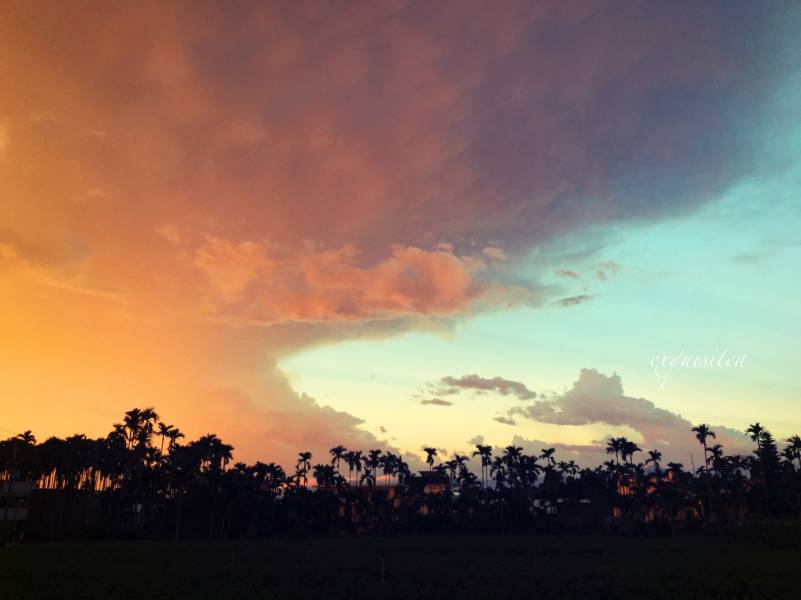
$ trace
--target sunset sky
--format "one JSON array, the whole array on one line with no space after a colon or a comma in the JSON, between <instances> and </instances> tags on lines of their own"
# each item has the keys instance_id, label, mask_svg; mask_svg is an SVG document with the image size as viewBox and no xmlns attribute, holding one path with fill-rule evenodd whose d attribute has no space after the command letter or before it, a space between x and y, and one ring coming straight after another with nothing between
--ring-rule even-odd
<instances>
[{"instance_id":1,"label":"sunset sky","mask_svg":"<svg viewBox=\"0 0 801 600\"><path fill-rule=\"evenodd\" d=\"M293 463L299 449L322 455L339 442L350 448L392 447L419 456L422 444L463 452L477 441L535 449L555 445L562 460L598 463L605 436L622 435L690 464L692 424L710 423L727 452L751 446L741 431L758 420L782 439L801 430L801 269L801 4L797 2L396 2L161 3L3 2L0 26L0 438L31 428L40 439L79 432L101 436L133 406L150 406L191 438L212 431L234 446L237 460ZM682 351L688 355L741 357L739 364L677 369L666 379L652 364Z\"/></svg>"}]
</instances>

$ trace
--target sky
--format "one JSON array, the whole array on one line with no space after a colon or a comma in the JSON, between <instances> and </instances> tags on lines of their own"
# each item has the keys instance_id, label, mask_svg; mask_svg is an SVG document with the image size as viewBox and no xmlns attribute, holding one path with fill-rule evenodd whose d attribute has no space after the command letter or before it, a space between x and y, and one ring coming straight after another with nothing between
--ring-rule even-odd
<instances>
[{"instance_id":1,"label":"sky","mask_svg":"<svg viewBox=\"0 0 801 600\"><path fill-rule=\"evenodd\" d=\"M749 451L743 428L758 420L782 439L801 430L798 340L801 336L801 121L801 5L793 2L436 2L378 2L6 3L0 22L0 437L30 428L38 435L105 434L129 408L150 406L191 437L213 432L234 446L237 460L293 463L298 450L310 450L320 459L339 442L349 448L392 448L413 457L430 444L447 456L478 444L556 447L558 457L591 465L604 460L603 439L620 434L687 464L701 456L689 428L709 422L727 452Z\"/></svg>"}]
</instances>

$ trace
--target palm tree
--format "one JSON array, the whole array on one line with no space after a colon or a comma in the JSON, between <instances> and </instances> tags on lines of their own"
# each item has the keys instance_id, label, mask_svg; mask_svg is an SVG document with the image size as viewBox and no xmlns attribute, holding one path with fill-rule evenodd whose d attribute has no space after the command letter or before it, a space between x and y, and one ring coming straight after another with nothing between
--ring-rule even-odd
<instances>
[{"instance_id":1,"label":"palm tree","mask_svg":"<svg viewBox=\"0 0 801 600\"><path fill-rule=\"evenodd\" d=\"M22 441L25 445L36 445L36 438L33 434L31 430L27 430L22 433L16 435L15 439Z\"/></svg>"},{"instance_id":2,"label":"palm tree","mask_svg":"<svg viewBox=\"0 0 801 600\"><path fill-rule=\"evenodd\" d=\"M709 448L710 458L710 462L713 469L717 470L723 458L723 445L719 444L715 444Z\"/></svg>"},{"instance_id":3,"label":"palm tree","mask_svg":"<svg viewBox=\"0 0 801 600\"><path fill-rule=\"evenodd\" d=\"M351 483L352 481L352 475L357 458L356 457L356 453L353 451L347 451L345 454L344 459L347 465L349 470L348 477L348 482Z\"/></svg>"},{"instance_id":4,"label":"palm tree","mask_svg":"<svg viewBox=\"0 0 801 600\"><path fill-rule=\"evenodd\" d=\"M658 481L661 474L660 465L663 456L661 452L657 450L652 450L648 452L649 457L645 462L646 465L652 463L654 467L654 472L656 475Z\"/></svg>"},{"instance_id":5,"label":"palm tree","mask_svg":"<svg viewBox=\"0 0 801 600\"><path fill-rule=\"evenodd\" d=\"M338 445L330 449L330 453L332 457L331 464L336 467L337 474L340 474L340 462L346 455L347 451L345 447L341 445Z\"/></svg>"},{"instance_id":6,"label":"palm tree","mask_svg":"<svg viewBox=\"0 0 801 600\"><path fill-rule=\"evenodd\" d=\"M554 466L556 462L553 456L555 452L555 448L549 448L547 449L542 449L541 452L540 458L546 461L549 466Z\"/></svg>"},{"instance_id":7,"label":"palm tree","mask_svg":"<svg viewBox=\"0 0 801 600\"><path fill-rule=\"evenodd\" d=\"M330 465L320 464L314 465L313 474L318 488L331 486L335 478L334 471L334 467Z\"/></svg>"},{"instance_id":8,"label":"palm tree","mask_svg":"<svg viewBox=\"0 0 801 600\"><path fill-rule=\"evenodd\" d=\"M381 464L382 456L382 451L379 449L373 449L368 452L368 456L365 460L365 473L363 480L368 483L368 487L372 487L376 480L376 476L378 468Z\"/></svg>"},{"instance_id":9,"label":"palm tree","mask_svg":"<svg viewBox=\"0 0 801 600\"><path fill-rule=\"evenodd\" d=\"M573 459L563 464L563 471L568 474L573 479L579 471L579 468Z\"/></svg>"},{"instance_id":10,"label":"palm tree","mask_svg":"<svg viewBox=\"0 0 801 600\"><path fill-rule=\"evenodd\" d=\"M785 441L789 444L785 450L789 450L788 456L790 457L790 461L792 465L792 460L797 460L799 463L799 469L801 469L801 436L797 435L793 435Z\"/></svg>"},{"instance_id":11,"label":"palm tree","mask_svg":"<svg viewBox=\"0 0 801 600\"><path fill-rule=\"evenodd\" d=\"M757 423L749 425L746 432L757 445L758 449L761 450L762 446L762 441L765 430L758 421Z\"/></svg>"},{"instance_id":12,"label":"palm tree","mask_svg":"<svg viewBox=\"0 0 801 600\"><path fill-rule=\"evenodd\" d=\"M164 446L165 438L170 437L172 432L174 428L173 427L162 422L158 422L158 433L161 437L161 442L160 453L163 454L163 450Z\"/></svg>"},{"instance_id":13,"label":"palm tree","mask_svg":"<svg viewBox=\"0 0 801 600\"><path fill-rule=\"evenodd\" d=\"M628 463L633 463L633 455L636 453L641 451L637 444L628 440L624 437L620 437L618 441L620 448L620 453L623 460L625 463L628 456Z\"/></svg>"},{"instance_id":14,"label":"palm tree","mask_svg":"<svg viewBox=\"0 0 801 600\"><path fill-rule=\"evenodd\" d=\"M503 488L506 475L506 462L502 456L496 456L493 460L490 469L490 476L494 478L496 491Z\"/></svg>"},{"instance_id":15,"label":"palm tree","mask_svg":"<svg viewBox=\"0 0 801 600\"><path fill-rule=\"evenodd\" d=\"M520 484L524 490L528 490L538 479L538 475L543 469L537 462L537 456L533 456L522 454L517 465L515 474L517 478L516 483Z\"/></svg>"},{"instance_id":16,"label":"palm tree","mask_svg":"<svg viewBox=\"0 0 801 600\"><path fill-rule=\"evenodd\" d=\"M511 445L504 448L504 456L508 465L516 464L520 459L521 454L523 449L522 447L512 446Z\"/></svg>"},{"instance_id":17,"label":"palm tree","mask_svg":"<svg viewBox=\"0 0 801 600\"><path fill-rule=\"evenodd\" d=\"M170 441L168 449L171 453L177 444L177 440L186 436L175 426L168 435Z\"/></svg>"},{"instance_id":18,"label":"palm tree","mask_svg":"<svg viewBox=\"0 0 801 600\"><path fill-rule=\"evenodd\" d=\"M31 451L36 443L36 439L31 430L27 430L22 433L18 434L10 440L11 442L11 451L12 453L10 462L12 467L20 471L24 471L24 469L20 469L21 463L26 463L25 459L19 459L19 454L22 450L25 454L32 455ZM26 448L29 452L24 452Z\"/></svg>"},{"instance_id":19,"label":"palm tree","mask_svg":"<svg viewBox=\"0 0 801 600\"><path fill-rule=\"evenodd\" d=\"M263 483L259 486L260 491L265 491L275 495L281 486L286 482L286 475L282 467L272 462L268 464L257 462L252 469L258 480Z\"/></svg>"},{"instance_id":20,"label":"palm tree","mask_svg":"<svg viewBox=\"0 0 801 600\"><path fill-rule=\"evenodd\" d=\"M708 454L708 449L707 440L709 437L716 438L715 432L711 431L708 425L702 423L690 430L696 434L696 438L703 447L704 457L704 470L708 476L710 458ZM707 494L707 505L709 513L708 517L713 518L711 486L709 480L707 477L705 485Z\"/></svg>"},{"instance_id":21,"label":"palm tree","mask_svg":"<svg viewBox=\"0 0 801 600\"><path fill-rule=\"evenodd\" d=\"M473 454L473 456L480 456L482 473L482 485L486 488L486 473L488 468L492 462L492 450L491 446L487 445L476 444L476 450Z\"/></svg>"},{"instance_id":22,"label":"palm tree","mask_svg":"<svg viewBox=\"0 0 801 600\"><path fill-rule=\"evenodd\" d=\"M410 468L408 464L399 456L395 456L395 472L398 478L399 483L405 483L411 474Z\"/></svg>"},{"instance_id":23,"label":"palm tree","mask_svg":"<svg viewBox=\"0 0 801 600\"><path fill-rule=\"evenodd\" d=\"M454 458L453 460L458 474L457 478L457 482L465 478L468 471L466 465L469 457L462 455L458 454L454 454Z\"/></svg>"},{"instance_id":24,"label":"palm tree","mask_svg":"<svg viewBox=\"0 0 801 600\"><path fill-rule=\"evenodd\" d=\"M135 446L144 447L148 444L153 433L155 425L159 418L157 414L153 408L140 409L136 408L126 412L124 420L124 425L127 435L129 449L133 449Z\"/></svg>"},{"instance_id":25,"label":"palm tree","mask_svg":"<svg viewBox=\"0 0 801 600\"><path fill-rule=\"evenodd\" d=\"M391 477L395 475L397 471L398 461L399 457L396 457L393 453L387 452L383 457L381 461L382 470L385 477L386 486L389 487Z\"/></svg>"},{"instance_id":26,"label":"palm tree","mask_svg":"<svg viewBox=\"0 0 801 600\"><path fill-rule=\"evenodd\" d=\"M707 444L707 440L709 437L716 438L716 434L710 430L709 426L705 424L701 424L691 429L696 434L696 438L703 447L704 455L704 463L708 468L709 461Z\"/></svg>"},{"instance_id":27,"label":"palm tree","mask_svg":"<svg viewBox=\"0 0 801 600\"><path fill-rule=\"evenodd\" d=\"M766 458L764 450L768 441L772 441L772 437L768 431L757 422L748 426L746 432L757 445L756 455L760 460L760 467L762 478L764 502L766 514L770 516L770 506L768 497L766 468L767 464Z\"/></svg>"},{"instance_id":28,"label":"palm tree","mask_svg":"<svg viewBox=\"0 0 801 600\"><path fill-rule=\"evenodd\" d=\"M618 465L620 461L619 458L621 451L621 441L625 438L616 438L612 437L607 441L606 450L606 454L615 454L615 461Z\"/></svg>"},{"instance_id":29,"label":"palm tree","mask_svg":"<svg viewBox=\"0 0 801 600\"><path fill-rule=\"evenodd\" d=\"M437 456L437 449L432 447L424 447L423 450L427 454L425 462L429 465L430 470L433 470L434 463Z\"/></svg>"},{"instance_id":30,"label":"palm tree","mask_svg":"<svg viewBox=\"0 0 801 600\"><path fill-rule=\"evenodd\" d=\"M307 483L308 479L307 474L311 467L312 452L305 451L298 454L298 460L296 466L296 473L299 482L302 479L304 487Z\"/></svg>"},{"instance_id":31,"label":"palm tree","mask_svg":"<svg viewBox=\"0 0 801 600\"><path fill-rule=\"evenodd\" d=\"M366 462L365 456L364 458L361 450L357 450L352 453L352 458L354 462L354 468L356 475L357 485L361 485L360 472L361 474L363 464Z\"/></svg>"},{"instance_id":32,"label":"palm tree","mask_svg":"<svg viewBox=\"0 0 801 600\"><path fill-rule=\"evenodd\" d=\"M454 481L456 478L458 466L457 460L452 459L444 463L445 468L448 474L450 484L453 488Z\"/></svg>"}]
</instances>

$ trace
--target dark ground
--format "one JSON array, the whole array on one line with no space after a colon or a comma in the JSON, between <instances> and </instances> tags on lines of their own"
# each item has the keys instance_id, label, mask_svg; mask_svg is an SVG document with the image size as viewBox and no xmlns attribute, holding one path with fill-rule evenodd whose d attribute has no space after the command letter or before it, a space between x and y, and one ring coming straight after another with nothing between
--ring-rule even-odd
<instances>
[{"instance_id":1,"label":"dark ground","mask_svg":"<svg viewBox=\"0 0 801 600\"><path fill-rule=\"evenodd\" d=\"M223 542L155 542L151 541L24 544L0 549L0 596L3 600L59 598L189 599L256 598L287 600L294 598L347 599L373 598L536 599L586 598L633 599L685 598L756 599L801 598L801 554L797 551L771 549L698 536L667 538L597 537L437 536L277 539Z\"/></svg>"}]
</instances>

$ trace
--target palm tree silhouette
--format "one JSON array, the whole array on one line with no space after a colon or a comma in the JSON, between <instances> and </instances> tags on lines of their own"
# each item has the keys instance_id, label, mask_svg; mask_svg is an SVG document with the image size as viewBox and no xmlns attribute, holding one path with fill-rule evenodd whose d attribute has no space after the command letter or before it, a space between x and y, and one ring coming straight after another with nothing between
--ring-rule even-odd
<instances>
[{"instance_id":1,"label":"palm tree silhouette","mask_svg":"<svg viewBox=\"0 0 801 600\"><path fill-rule=\"evenodd\" d=\"M771 434L758 422L748 426L746 432L757 445L756 455L760 460L760 466L764 501L766 513L770 516L770 507L768 491L768 486L766 469L767 465L764 459L765 449L767 442L773 439L768 437Z\"/></svg>"},{"instance_id":2,"label":"palm tree silhouette","mask_svg":"<svg viewBox=\"0 0 801 600\"><path fill-rule=\"evenodd\" d=\"M710 462L713 470L717 470L723 459L723 446L720 444L715 444L709 448L710 458Z\"/></svg>"},{"instance_id":3,"label":"palm tree silhouette","mask_svg":"<svg viewBox=\"0 0 801 600\"><path fill-rule=\"evenodd\" d=\"M398 471L400 457L395 456L393 453L388 452L382 457L381 462L382 470L385 477L385 483L388 488L390 484L390 480Z\"/></svg>"},{"instance_id":4,"label":"palm tree silhouette","mask_svg":"<svg viewBox=\"0 0 801 600\"><path fill-rule=\"evenodd\" d=\"M177 443L177 440L185 437L183 433L176 427L172 427L167 435L169 436L170 442L168 446L168 451L172 452Z\"/></svg>"},{"instance_id":5,"label":"palm tree silhouette","mask_svg":"<svg viewBox=\"0 0 801 600\"><path fill-rule=\"evenodd\" d=\"M801 469L801 436L797 435L793 435L785 441L789 444L786 448L787 454L792 465L792 460L797 460L799 464L799 469Z\"/></svg>"},{"instance_id":6,"label":"palm tree silhouette","mask_svg":"<svg viewBox=\"0 0 801 600\"><path fill-rule=\"evenodd\" d=\"M649 457L645 462L646 465L652 463L654 468L654 472L656 476L658 481L661 474L660 465L662 458L662 453L657 450L648 451Z\"/></svg>"},{"instance_id":7,"label":"palm tree silhouette","mask_svg":"<svg viewBox=\"0 0 801 600\"><path fill-rule=\"evenodd\" d=\"M36 445L36 438L33 434L31 430L27 430L22 433L16 435L15 438L21 441L27 445Z\"/></svg>"},{"instance_id":8,"label":"palm tree silhouette","mask_svg":"<svg viewBox=\"0 0 801 600\"><path fill-rule=\"evenodd\" d=\"M454 454L453 463L454 467L454 471L456 479L457 485L466 478L468 472L466 464L468 460L469 460L467 456L462 455L458 454Z\"/></svg>"},{"instance_id":9,"label":"palm tree silhouette","mask_svg":"<svg viewBox=\"0 0 801 600\"><path fill-rule=\"evenodd\" d=\"M296 474L299 482L302 480L304 488L306 486L308 481L307 474L311 467L311 463L312 453L307 451L299 452L296 467Z\"/></svg>"},{"instance_id":10,"label":"palm tree silhouette","mask_svg":"<svg viewBox=\"0 0 801 600\"><path fill-rule=\"evenodd\" d=\"M373 449L368 452L368 455L365 460L365 474L362 479L368 484L368 487L372 487L376 480L377 471L382 462L382 451L379 449Z\"/></svg>"},{"instance_id":11,"label":"palm tree silhouette","mask_svg":"<svg viewBox=\"0 0 801 600\"><path fill-rule=\"evenodd\" d=\"M455 459L448 460L444 464L446 470L448 474L450 484L453 488L457 475L457 471L459 465Z\"/></svg>"},{"instance_id":12,"label":"palm tree silhouette","mask_svg":"<svg viewBox=\"0 0 801 600\"><path fill-rule=\"evenodd\" d=\"M541 459L546 461L549 466L554 466L556 461L553 456L555 452L555 448L549 448L547 449L542 449L541 451L542 453L540 457Z\"/></svg>"},{"instance_id":13,"label":"palm tree silhouette","mask_svg":"<svg viewBox=\"0 0 801 600\"><path fill-rule=\"evenodd\" d=\"M705 424L691 430L704 448L705 465L686 473L681 463L668 462L663 472L661 450L649 450L643 463L634 463L639 446L623 437L610 438L606 445L610 459L596 469L581 468L573 461L559 460L553 448L529 455L519 446L510 446L493 458L491 445L476 444L472 457L480 457L481 478L471 470L469 455L454 454L451 460L434 466L437 450L425 447L427 468L447 475L456 492L429 496L398 453L373 449L365 459L361 450L348 451L341 445L331 448L331 464L311 464L312 452L300 452L293 476L289 477L278 463L233 464L233 448L211 433L181 446L181 431L160 421L154 409L130 409L105 437L92 439L78 433L65 439L50 438L39 444L30 430L0 442L0 480L31 479L38 490L52 492L53 520L76 532L102 531L109 537L125 532L202 536L255 535L312 531L336 531L343 526L374 531L415 530L427 521L439 528L535 531L543 518L548 527L578 507L578 498L588 498L598 527L605 516L614 516L621 528L649 527L658 520L674 525L688 519L740 524L752 513L760 516L797 517L801 484L801 437L789 436L780 455L772 434L757 422L747 429L756 446L753 456L725 455L723 445L707 443L714 435ZM348 479L372 488L366 493L348 492L340 470L343 459L349 467ZM382 494L373 489L382 473L388 486L397 481L394 493ZM761 487L765 505L753 499L751 486ZM99 525L91 507L99 501L103 509ZM318 487L308 490L308 479L312 473ZM646 476L646 465L653 465L653 476ZM81 518L69 524L75 513Z\"/></svg>"},{"instance_id":14,"label":"palm tree silhouette","mask_svg":"<svg viewBox=\"0 0 801 600\"><path fill-rule=\"evenodd\" d=\"M751 437L752 441L757 442L757 446L761 451L763 437L766 430L761 426L759 422L755 422L757 423L752 424L747 428L746 433Z\"/></svg>"},{"instance_id":15,"label":"palm tree silhouette","mask_svg":"<svg viewBox=\"0 0 801 600\"><path fill-rule=\"evenodd\" d=\"M357 462L361 463L361 456L353 451L346 451L344 458L349 470L348 475L348 479L349 483L352 483L352 474L354 469Z\"/></svg>"},{"instance_id":16,"label":"palm tree silhouette","mask_svg":"<svg viewBox=\"0 0 801 600\"><path fill-rule=\"evenodd\" d=\"M621 440L624 438L613 438L608 439L605 451L608 454L614 454L616 463L619 464L620 461L619 458L621 451Z\"/></svg>"},{"instance_id":17,"label":"palm tree silhouette","mask_svg":"<svg viewBox=\"0 0 801 600\"><path fill-rule=\"evenodd\" d=\"M486 487L487 475L487 471L492 462L492 450L491 446L487 445L476 444L476 450L473 454L473 456L480 456L482 476L482 485Z\"/></svg>"},{"instance_id":18,"label":"palm tree silhouette","mask_svg":"<svg viewBox=\"0 0 801 600\"><path fill-rule=\"evenodd\" d=\"M430 469L433 470L434 463L437 456L437 449L432 447L424 447L423 450L427 454L425 462L428 464Z\"/></svg>"},{"instance_id":19,"label":"palm tree silhouette","mask_svg":"<svg viewBox=\"0 0 801 600\"><path fill-rule=\"evenodd\" d=\"M710 430L709 426L705 424L701 424L692 428L691 431L696 433L696 438L703 447L704 457L704 463L708 468L709 462L707 440L710 437L715 438L716 434Z\"/></svg>"},{"instance_id":20,"label":"palm tree silhouette","mask_svg":"<svg viewBox=\"0 0 801 600\"><path fill-rule=\"evenodd\" d=\"M347 450L343 445L338 445L330 449L330 453L332 458L331 464L335 466L337 474L341 473L340 472L340 461L346 457Z\"/></svg>"},{"instance_id":21,"label":"palm tree silhouette","mask_svg":"<svg viewBox=\"0 0 801 600\"><path fill-rule=\"evenodd\" d=\"M173 427L162 422L158 422L158 433L161 437L161 443L160 452L163 456L165 438L169 437L173 430Z\"/></svg>"},{"instance_id":22,"label":"palm tree silhouette","mask_svg":"<svg viewBox=\"0 0 801 600\"><path fill-rule=\"evenodd\" d=\"M361 474L363 464L366 462L366 457L364 457L361 450L353 451L354 468L356 472L357 481L357 485L361 485L360 472Z\"/></svg>"},{"instance_id":23,"label":"palm tree silhouette","mask_svg":"<svg viewBox=\"0 0 801 600\"><path fill-rule=\"evenodd\" d=\"M494 479L496 491L497 490L503 489L506 476L506 462L503 456L495 456L490 467L490 476Z\"/></svg>"},{"instance_id":24,"label":"palm tree silhouette","mask_svg":"<svg viewBox=\"0 0 801 600\"><path fill-rule=\"evenodd\" d=\"M634 454L641 451L637 444L624 437L618 438L611 438L607 444L606 452L609 453L615 452L617 459L618 453L624 463L632 463Z\"/></svg>"}]
</instances>

